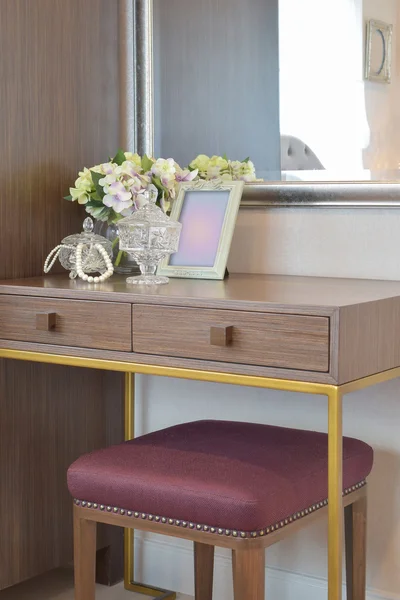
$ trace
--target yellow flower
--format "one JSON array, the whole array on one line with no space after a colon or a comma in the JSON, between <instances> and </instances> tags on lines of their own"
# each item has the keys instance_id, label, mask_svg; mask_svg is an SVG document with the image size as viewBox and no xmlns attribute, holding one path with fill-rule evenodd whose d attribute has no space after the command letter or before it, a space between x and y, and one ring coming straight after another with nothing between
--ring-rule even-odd
<instances>
[{"instance_id":1,"label":"yellow flower","mask_svg":"<svg viewBox=\"0 0 400 600\"><path fill-rule=\"evenodd\" d=\"M89 200L89 196L84 190L75 188L71 188L69 189L72 200L73 201L78 201L79 204L86 204Z\"/></svg>"},{"instance_id":2,"label":"yellow flower","mask_svg":"<svg viewBox=\"0 0 400 600\"><path fill-rule=\"evenodd\" d=\"M79 175L75 182L75 188L79 190L87 191L91 191L93 187L93 183L92 178L90 171L90 170L85 167L83 171L79 172Z\"/></svg>"},{"instance_id":3,"label":"yellow flower","mask_svg":"<svg viewBox=\"0 0 400 600\"><path fill-rule=\"evenodd\" d=\"M196 157L190 164L190 168L193 169L198 169L199 173L204 175L207 171L209 165L210 159L207 155L201 154Z\"/></svg>"},{"instance_id":4,"label":"yellow flower","mask_svg":"<svg viewBox=\"0 0 400 600\"><path fill-rule=\"evenodd\" d=\"M219 171L224 171L228 170L229 166L228 161L222 157L214 155L209 161L209 163L208 168L217 167L221 170Z\"/></svg>"},{"instance_id":5,"label":"yellow flower","mask_svg":"<svg viewBox=\"0 0 400 600\"><path fill-rule=\"evenodd\" d=\"M129 152L125 152L125 156L126 160L131 162L137 167L141 168L141 160L140 156L136 153Z\"/></svg>"}]
</instances>

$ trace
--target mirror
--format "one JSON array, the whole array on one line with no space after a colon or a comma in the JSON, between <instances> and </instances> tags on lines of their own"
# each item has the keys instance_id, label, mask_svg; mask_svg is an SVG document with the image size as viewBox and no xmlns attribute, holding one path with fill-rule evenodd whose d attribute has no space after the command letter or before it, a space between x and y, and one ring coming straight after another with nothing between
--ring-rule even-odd
<instances>
[{"instance_id":1,"label":"mirror","mask_svg":"<svg viewBox=\"0 0 400 600\"><path fill-rule=\"evenodd\" d=\"M250 155L263 184L247 186L247 197L261 202L270 193L281 206L283 199L303 205L314 195L314 203L333 204L335 200L352 200L355 205L400 205L400 113L397 100L400 84L397 63L400 46L397 30L400 8L390 0L240 0L136 0L137 36L149 44L147 48L136 41L136 71L147 64L147 78L151 74L153 113L147 109L146 134L154 133L154 155L172 156L183 166L199 154L222 155L241 160ZM136 99L138 120L145 103L144 97ZM147 25L148 40L142 33ZM142 68L138 80L146 76Z\"/></svg>"}]
</instances>

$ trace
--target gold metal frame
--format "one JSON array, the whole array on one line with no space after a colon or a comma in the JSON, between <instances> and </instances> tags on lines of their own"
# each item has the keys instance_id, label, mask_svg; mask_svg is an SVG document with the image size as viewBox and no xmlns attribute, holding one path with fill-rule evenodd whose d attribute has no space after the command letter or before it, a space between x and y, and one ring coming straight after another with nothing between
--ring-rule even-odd
<instances>
[{"instance_id":1,"label":"gold metal frame","mask_svg":"<svg viewBox=\"0 0 400 600\"><path fill-rule=\"evenodd\" d=\"M124 586L127 590L162 600L176 600L176 592L169 591L135 582L134 549L134 529L124 529ZM125 440L130 440L135 438L135 385L134 374L130 373L125 373L124 400L124 424Z\"/></svg>"},{"instance_id":2,"label":"gold metal frame","mask_svg":"<svg viewBox=\"0 0 400 600\"><path fill-rule=\"evenodd\" d=\"M125 372L125 439L134 438L134 373L221 383L325 396L328 400L328 557L328 600L342 600L342 566L343 546L342 539L343 517L342 482L342 401L345 394L359 390L400 377L400 367L341 385L336 385L215 372L181 368L174 368L125 362L58 355L46 353L4 349L0 349L0 358L29 361L52 364ZM125 587L140 593L150 595L167 600L175 599L175 593L140 585L133 582L133 533L125 532Z\"/></svg>"}]
</instances>

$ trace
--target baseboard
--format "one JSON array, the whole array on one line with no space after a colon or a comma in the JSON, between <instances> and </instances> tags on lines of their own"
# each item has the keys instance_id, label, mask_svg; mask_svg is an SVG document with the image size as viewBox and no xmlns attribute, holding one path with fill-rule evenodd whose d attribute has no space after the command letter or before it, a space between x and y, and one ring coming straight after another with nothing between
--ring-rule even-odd
<instances>
[{"instance_id":1,"label":"baseboard","mask_svg":"<svg viewBox=\"0 0 400 600\"><path fill-rule=\"evenodd\" d=\"M147 539L138 537L135 541L135 560L136 578L155 586L174 590L184 594L193 595L193 557L190 545L172 542L167 538ZM267 585L266 597L282 600L327 600L327 581L324 579L267 567L266 579ZM217 553L215 560L215 571L214 594L218 600L232 600L231 562L228 555ZM400 600L400 594L393 594L377 590L369 589L367 593L367 600ZM342 593L345 599L345 586Z\"/></svg>"}]
</instances>

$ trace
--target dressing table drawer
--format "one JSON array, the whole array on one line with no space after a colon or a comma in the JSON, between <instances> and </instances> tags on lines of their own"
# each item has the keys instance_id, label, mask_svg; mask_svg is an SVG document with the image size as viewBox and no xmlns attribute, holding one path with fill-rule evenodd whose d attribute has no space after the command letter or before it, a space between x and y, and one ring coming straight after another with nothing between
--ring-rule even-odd
<instances>
[{"instance_id":1,"label":"dressing table drawer","mask_svg":"<svg viewBox=\"0 0 400 600\"><path fill-rule=\"evenodd\" d=\"M145 305L133 305L133 351L139 353L216 361L279 368L324 372L329 372L329 318L325 317L282 314L260 313L229 310L198 309L174 307L161 307Z\"/></svg>"},{"instance_id":2,"label":"dressing table drawer","mask_svg":"<svg viewBox=\"0 0 400 600\"><path fill-rule=\"evenodd\" d=\"M14 296L0 296L0 338L10 340L108 350L131 351L131 304L83 301Z\"/></svg>"}]
</instances>

